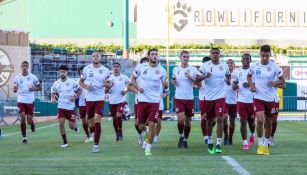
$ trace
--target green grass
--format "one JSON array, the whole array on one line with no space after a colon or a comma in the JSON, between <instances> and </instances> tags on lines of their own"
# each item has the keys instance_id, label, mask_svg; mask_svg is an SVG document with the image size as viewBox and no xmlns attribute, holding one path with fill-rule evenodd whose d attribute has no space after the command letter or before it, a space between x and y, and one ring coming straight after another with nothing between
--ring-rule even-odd
<instances>
[{"instance_id":1,"label":"green grass","mask_svg":"<svg viewBox=\"0 0 307 175\"><path fill-rule=\"evenodd\" d=\"M0 174L23 174L21 175L31 174L35 175L42 174L112 174L178 174L238 174L227 162L222 159L220 155L208 155L207 148L202 142L199 121L193 121L191 135L189 139L189 149L179 149L176 147L178 138L176 122L170 121L164 122L158 145L154 145L152 149L153 156L148 158L144 156L144 151L137 143L136 132L132 121L124 122L124 141L118 144L115 141L114 131L112 126L112 122L107 121L103 121L100 153L96 154L91 152L92 147L92 143L84 143L84 134L77 135L66 127L70 147L66 149L60 148L61 140L57 125L49 128L39 129L34 133L28 133L29 144L25 145L21 144L21 138L20 134L2 137L0 141ZM307 170L307 155L306 150L307 146L307 122L301 121L283 121L279 123L276 139L278 144L270 149L271 156L260 156L256 155L256 147L254 146L247 152L242 152L241 138L239 134L238 123L235 134L234 146L223 146L223 151L222 155L230 156L234 159L243 167L252 174L268 174L272 175L279 174L306 174ZM7 126L2 128L6 134L20 131L18 126ZM37 127L49 125L54 123L40 123Z\"/></svg>"}]
</instances>

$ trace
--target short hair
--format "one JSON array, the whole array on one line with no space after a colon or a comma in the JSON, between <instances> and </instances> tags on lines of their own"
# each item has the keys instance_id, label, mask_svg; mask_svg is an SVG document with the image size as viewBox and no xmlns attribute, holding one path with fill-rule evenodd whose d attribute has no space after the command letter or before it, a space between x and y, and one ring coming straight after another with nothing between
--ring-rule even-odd
<instances>
[{"instance_id":1,"label":"short hair","mask_svg":"<svg viewBox=\"0 0 307 175\"><path fill-rule=\"evenodd\" d=\"M77 71L80 77L81 73L81 70L82 72L85 66L80 66L82 67L79 67L78 71Z\"/></svg>"},{"instance_id":2,"label":"short hair","mask_svg":"<svg viewBox=\"0 0 307 175\"><path fill-rule=\"evenodd\" d=\"M204 56L206 57L203 57L202 61L203 63L208 61L212 59L208 56Z\"/></svg>"},{"instance_id":3,"label":"short hair","mask_svg":"<svg viewBox=\"0 0 307 175\"><path fill-rule=\"evenodd\" d=\"M63 70L68 71L68 67L65 65L60 65L59 70Z\"/></svg>"},{"instance_id":4,"label":"short hair","mask_svg":"<svg viewBox=\"0 0 307 175\"><path fill-rule=\"evenodd\" d=\"M121 68L121 64L119 62L115 62L111 65L115 66L113 65L119 65Z\"/></svg>"},{"instance_id":5,"label":"short hair","mask_svg":"<svg viewBox=\"0 0 307 175\"><path fill-rule=\"evenodd\" d=\"M226 60L226 63L229 61L233 62L235 65L235 61L234 60L230 58L231 59Z\"/></svg>"},{"instance_id":6,"label":"short hair","mask_svg":"<svg viewBox=\"0 0 307 175\"><path fill-rule=\"evenodd\" d=\"M260 48L260 52L271 52L271 47L268 45L262 45Z\"/></svg>"},{"instance_id":7,"label":"short hair","mask_svg":"<svg viewBox=\"0 0 307 175\"><path fill-rule=\"evenodd\" d=\"M147 53L148 57L152 51L154 51L158 52L158 50L154 48L150 49Z\"/></svg>"},{"instance_id":8,"label":"short hair","mask_svg":"<svg viewBox=\"0 0 307 175\"><path fill-rule=\"evenodd\" d=\"M242 56L242 58L246 56L248 56L251 60L251 55L248 53L244 53Z\"/></svg>"},{"instance_id":9,"label":"short hair","mask_svg":"<svg viewBox=\"0 0 307 175\"><path fill-rule=\"evenodd\" d=\"M141 57L140 63L142 63L146 61L148 61L148 57L143 57L142 59Z\"/></svg>"},{"instance_id":10,"label":"short hair","mask_svg":"<svg viewBox=\"0 0 307 175\"><path fill-rule=\"evenodd\" d=\"M189 52L185 50L184 50L180 53L180 57L185 53L189 54Z\"/></svg>"},{"instance_id":11,"label":"short hair","mask_svg":"<svg viewBox=\"0 0 307 175\"><path fill-rule=\"evenodd\" d=\"M25 64L29 65L29 62L28 61L24 61L20 64L22 65Z\"/></svg>"},{"instance_id":12,"label":"short hair","mask_svg":"<svg viewBox=\"0 0 307 175\"><path fill-rule=\"evenodd\" d=\"M211 48L210 53L214 50L218 50L216 51L220 52L220 49L216 47L212 47L214 48Z\"/></svg>"}]
</instances>

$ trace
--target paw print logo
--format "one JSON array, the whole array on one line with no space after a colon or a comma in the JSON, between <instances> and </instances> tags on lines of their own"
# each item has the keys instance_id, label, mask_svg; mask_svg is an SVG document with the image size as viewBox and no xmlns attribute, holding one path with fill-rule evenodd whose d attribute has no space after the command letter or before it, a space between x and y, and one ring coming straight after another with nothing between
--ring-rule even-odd
<instances>
[{"instance_id":1,"label":"paw print logo","mask_svg":"<svg viewBox=\"0 0 307 175\"><path fill-rule=\"evenodd\" d=\"M176 22L174 22L174 28L179 32L185 27L186 27L188 23L188 18L187 20L188 15L191 11L191 7L188 7L186 4L186 3L182 5L182 4L179 0L174 6L174 17L176 16L180 16L180 19Z\"/></svg>"}]
</instances>

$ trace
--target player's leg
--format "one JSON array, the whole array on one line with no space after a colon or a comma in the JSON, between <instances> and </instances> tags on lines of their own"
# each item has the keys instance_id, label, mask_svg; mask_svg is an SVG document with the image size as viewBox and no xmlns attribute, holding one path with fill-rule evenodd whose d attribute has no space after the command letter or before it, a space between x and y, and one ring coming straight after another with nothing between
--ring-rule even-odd
<instances>
[{"instance_id":1,"label":"player's leg","mask_svg":"<svg viewBox=\"0 0 307 175\"><path fill-rule=\"evenodd\" d=\"M185 113L185 109L184 104L182 100L178 100L176 99L175 101L177 117L178 118L177 125L178 130L179 134L178 147L178 148L182 148L182 146L184 138L184 132L185 116L186 118Z\"/></svg>"},{"instance_id":2,"label":"player's leg","mask_svg":"<svg viewBox=\"0 0 307 175\"><path fill-rule=\"evenodd\" d=\"M224 143L222 144L227 145L228 145L228 134L229 136L228 131L228 115L227 113L228 109L226 106L226 110L224 115L223 113L223 129L224 139Z\"/></svg>"},{"instance_id":3,"label":"player's leg","mask_svg":"<svg viewBox=\"0 0 307 175\"><path fill-rule=\"evenodd\" d=\"M111 118L112 116L113 127L115 132L116 138L116 142L120 141L119 140L119 126L118 121L116 117L117 113L116 115L117 111L117 104L111 104L109 105L110 113Z\"/></svg>"},{"instance_id":4,"label":"player's leg","mask_svg":"<svg viewBox=\"0 0 307 175\"><path fill-rule=\"evenodd\" d=\"M190 133L191 127L191 119L194 115L194 100L185 100L185 114L186 118L185 116L184 131L184 137L183 144L183 148L188 148L188 138Z\"/></svg>"},{"instance_id":5,"label":"player's leg","mask_svg":"<svg viewBox=\"0 0 307 175\"><path fill-rule=\"evenodd\" d=\"M229 132L228 135L229 133L228 138L228 144L231 145L233 144L233 136L235 129L235 120L237 116L237 104L232 104L228 106L229 110L228 112L229 120L229 128L228 130Z\"/></svg>"},{"instance_id":6,"label":"player's leg","mask_svg":"<svg viewBox=\"0 0 307 175\"><path fill-rule=\"evenodd\" d=\"M274 146L275 144L275 134L277 127L277 122L279 111L279 103L275 103L275 112L272 123L272 128L270 142L270 146Z\"/></svg>"},{"instance_id":7,"label":"player's leg","mask_svg":"<svg viewBox=\"0 0 307 175\"><path fill-rule=\"evenodd\" d=\"M159 103L150 103L148 109L148 117L149 127L148 138L148 142L145 149L145 155L152 155L151 152L151 146L153 142L155 134L155 118L157 118L159 114Z\"/></svg>"},{"instance_id":8,"label":"player's leg","mask_svg":"<svg viewBox=\"0 0 307 175\"><path fill-rule=\"evenodd\" d=\"M34 109L34 105L33 103L31 104L25 104L25 112L27 119L28 126L29 124L31 127L31 131L34 132L35 132L35 125L33 119Z\"/></svg>"},{"instance_id":9,"label":"player's leg","mask_svg":"<svg viewBox=\"0 0 307 175\"><path fill-rule=\"evenodd\" d=\"M216 100L215 107L214 107L217 123L216 121L217 129L217 141L216 145L215 150L216 153L220 153L222 152L221 145L222 138L223 132L223 116L225 108L225 98L221 98Z\"/></svg>"},{"instance_id":10,"label":"player's leg","mask_svg":"<svg viewBox=\"0 0 307 175\"><path fill-rule=\"evenodd\" d=\"M264 112L265 108L263 101L256 99L254 99L255 114L257 118L257 127L256 127L258 139L258 143L257 154L262 155L263 153L264 143L263 134L264 130L265 114Z\"/></svg>"},{"instance_id":11,"label":"player's leg","mask_svg":"<svg viewBox=\"0 0 307 175\"><path fill-rule=\"evenodd\" d=\"M134 104L134 110L135 120L134 125L136 130L138 134L138 144L142 145L141 144L143 143L144 139L142 132L139 128L138 123L137 119L138 120L137 110L138 108L138 104Z\"/></svg>"},{"instance_id":12,"label":"player's leg","mask_svg":"<svg viewBox=\"0 0 307 175\"><path fill-rule=\"evenodd\" d=\"M248 117L247 119L249 127L250 132L249 145L249 146L253 146L255 141L254 136L256 126L255 123L255 118L254 105L251 103L247 104L246 103L247 107L246 107L248 110Z\"/></svg>"},{"instance_id":13,"label":"player's leg","mask_svg":"<svg viewBox=\"0 0 307 175\"><path fill-rule=\"evenodd\" d=\"M65 116L66 118L69 122L69 128L74 131L78 134L79 134L79 129L76 123L76 115L74 110L66 110L66 114Z\"/></svg>"},{"instance_id":14,"label":"player's leg","mask_svg":"<svg viewBox=\"0 0 307 175\"><path fill-rule=\"evenodd\" d=\"M208 142L208 134L207 123L207 119L205 115L204 116L204 111L205 105L204 107L204 102L203 100L199 100L199 107L201 114L201 128L203 137L203 141L206 145Z\"/></svg>"},{"instance_id":15,"label":"player's leg","mask_svg":"<svg viewBox=\"0 0 307 175\"><path fill-rule=\"evenodd\" d=\"M275 110L275 106L274 102L265 102L265 124L264 122L265 128L265 138L264 143L263 154L268 155L269 155L269 143L271 135L272 126L274 114L276 113Z\"/></svg>"},{"instance_id":16,"label":"player's leg","mask_svg":"<svg viewBox=\"0 0 307 175\"><path fill-rule=\"evenodd\" d=\"M119 140L122 141L123 139L122 123L123 112L125 104L123 103L121 103L117 105L116 112L116 118L118 126L118 130Z\"/></svg>"},{"instance_id":17,"label":"player's leg","mask_svg":"<svg viewBox=\"0 0 307 175\"><path fill-rule=\"evenodd\" d=\"M82 123L83 129L86 135L85 143L86 141L86 143L90 141L90 136L88 122L86 118L86 111L85 106L79 106L79 113Z\"/></svg>"},{"instance_id":18,"label":"player's leg","mask_svg":"<svg viewBox=\"0 0 307 175\"><path fill-rule=\"evenodd\" d=\"M94 112L95 110L94 119L94 141L93 152L95 153L99 152L99 145L101 133L101 119L103 114L104 106L104 101L96 101L94 104Z\"/></svg>"},{"instance_id":19,"label":"player's leg","mask_svg":"<svg viewBox=\"0 0 307 175\"><path fill-rule=\"evenodd\" d=\"M58 118L59 130L63 140L63 145L62 143L61 147L64 148L68 147L68 143L66 135L65 126L65 116L66 114L64 110L62 109L58 109Z\"/></svg>"},{"instance_id":20,"label":"player's leg","mask_svg":"<svg viewBox=\"0 0 307 175\"><path fill-rule=\"evenodd\" d=\"M88 140L93 141L94 139L94 114L95 116L94 107L94 102L90 101L86 101L86 108L87 120L89 128L90 134L90 139Z\"/></svg>"},{"instance_id":21,"label":"player's leg","mask_svg":"<svg viewBox=\"0 0 307 175\"><path fill-rule=\"evenodd\" d=\"M25 106L23 103L17 103L18 109L19 109L20 123L20 127L22 135L22 142L23 144L27 144L26 131L26 121Z\"/></svg>"},{"instance_id":22,"label":"player's leg","mask_svg":"<svg viewBox=\"0 0 307 175\"><path fill-rule=\"evenodd\" d=\"M249 149L249 145L247 141L247 125L248 111L247 111L245 103L238 102L237 106L239 115L240 115L240 130L243 143L243 150L245 150L245 151Z\"/></svg>"},{"instance_id":23,"label":"player's leg","mask_svg":"<svg viewBox=\"0 0 307 175\"><path fill-rule=\"evenodd\" d=\"M154 144L157 144L158 142L158 137L161 130L162 124L162 122L163 110L159 110L159 113L158 118L156 118L155 134L154 140Z\"/></svg>"}]
</instances>

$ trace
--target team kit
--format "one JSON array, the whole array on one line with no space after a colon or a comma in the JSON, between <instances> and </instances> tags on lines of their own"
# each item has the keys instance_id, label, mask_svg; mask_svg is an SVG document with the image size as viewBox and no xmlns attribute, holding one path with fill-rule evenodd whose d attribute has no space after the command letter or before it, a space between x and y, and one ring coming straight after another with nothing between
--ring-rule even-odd
<instances>
[{"instance_id":1,"label":"team kit","mask_svg":"<svg viewBox=\"0 0 307 175\"><path fill-rule=\"evenodd\" d=\"M271 58L271 49L269 45L262 45L260 49L260 60L251 65L252 57L248 52L243 54L241 60L242 66L236 69L234 60L230 59L224 63L220 62L221 53L219 48L211 48L209 56L203 58L203 63L199 68L189 65L190 55L188 51L182 51L179 56L180 64L173 69L169 82L166 71L159 63L159 54L157 49L149 49L146 57L142 58L130 77L121 73L121 66L119 62L114 62L111 71L101 64L101 54L95 51L92 55L92 64L79 68L78 73L81 77L78 81L68 77L68 68L65 64L59 67L60 78L54 82L51 88L51 102L58 102L58 113L57 118L60 132L63 142L60 147L65 148L69 147L64 121L68 121L69 128L79 134L80 130L76 122L75 108L78 107L78 112L86 138L84 142L93 142L92 153L99 153L99 147L101 132L101 122L107 93L109 97L109 107L114 127L116 142L121 142L123 138L122 120L125 106L126 95L129 91L136 93L134 106L135 120L134 124L137 132L138 143L145 151L145 156L152 156L152 145L158 144L158 137L162 127L162 119L164 107L163 101L169 94L169 83L175 84L175 94L174 98L175 110L178 120L177 124L178 130L178 149L187 149L189 136L191 128L191 119L194 115L194 101L193 88L199 88L199 94L200 124L204 142L208 147L208 154L222 154L222 145L232 145L236 119L238 114L240 121L240 131L242 139L242 150L246 151L258 141L257 148L257 155L270 155L269 147L275 144L274 136L277 126L277 119L279 108L277 88L285 88L285 81L282 70ZM34 92L42 89L37 77L29 72L29 64L26 60L21 63L22 73L15 77L13 91L18 94L17 103L21 120L20 125L22 136L22 143L27 145L28 141L26 135L26 123L31 126L31 131L35 133L35 126L33 121L34 101ZM213 132L213 127L216 127L216 141L214 145Z\"/></svg>"}]
</instances>

